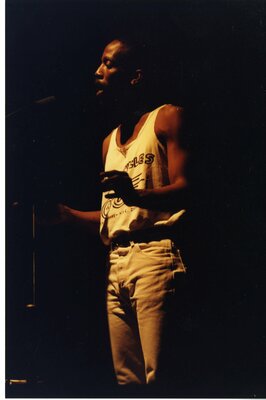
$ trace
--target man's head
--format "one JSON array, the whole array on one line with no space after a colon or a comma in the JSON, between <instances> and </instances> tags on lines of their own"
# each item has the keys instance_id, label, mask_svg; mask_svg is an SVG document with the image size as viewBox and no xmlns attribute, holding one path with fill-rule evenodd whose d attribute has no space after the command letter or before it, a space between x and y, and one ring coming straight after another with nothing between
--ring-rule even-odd
<instances>
[{"instance_id":1,"label":"man's head","mask_svg":"<svg viewBox=\"0 0 266 400\"><path fill-rule=\"evenodd\" d=\"M129 40L123 39L115 39L108 44L105 48L102 55L101 62L95 73L96 94L99 98L108 99L117 99L121 101L132 94L134 89L141 84L143 77L143 54L140 46L129 42Z\"/></svg>"}]
</instances>

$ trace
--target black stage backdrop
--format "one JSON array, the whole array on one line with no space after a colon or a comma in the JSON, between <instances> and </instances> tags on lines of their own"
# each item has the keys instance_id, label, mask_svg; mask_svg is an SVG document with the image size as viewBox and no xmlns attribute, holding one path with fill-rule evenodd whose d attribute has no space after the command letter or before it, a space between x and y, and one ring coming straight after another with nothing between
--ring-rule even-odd
<instances>
[{"instance_id":1,"label":"black stage backdrop","mask_svg":"<svg viewBox=\"0 0 266 400\"><path fill-rule=\"evenodd\" d=\"M110 113L101 114L94 99L93 78L104 45L120 33L133 32L159 48L152 58L153 72L160 72L155 81L153 73L149 73L150 101L153 105L165 103L182 104L187 109L191 122L189 144L193 157L191 179L193 184L194 204L192 215L185 232L184 258L190 272L188 281L179 298L184 313L181 319L177 319L175 328L179 333L173 341L173 348L180 348L179 365L169 365L169 369L176 368L176 378L168 388L163 388L154 394L165 397L265 397L265 329L262 222L263 93L265 1L179 1L55 0L51 1L7 0L6 5L6 170L7 174L6 199L7 212L6 317L6 359L7 397L115 397L119 395L116 389L109 347L105 308L106 251L99 239L90 236L86 231L63 226L37 227L33 241L32 222L33 211L41 207L51 207L56 202L62 202L79 209L98 209L100 201L98 175L102 168L100 156L102 140L115 124ZM12 383L12 379L27 379L27 384Z\"/></svg>"}]
</instances>

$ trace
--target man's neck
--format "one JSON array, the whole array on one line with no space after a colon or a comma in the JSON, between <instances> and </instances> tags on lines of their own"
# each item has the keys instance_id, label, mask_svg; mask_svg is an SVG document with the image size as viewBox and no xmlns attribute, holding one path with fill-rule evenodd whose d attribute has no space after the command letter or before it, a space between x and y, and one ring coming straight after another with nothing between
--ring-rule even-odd
<instances>
[{"instance_id":1,"label":"man's neck","mask_svg":"<svg viewBox=\"0 0 266 400\"><path fill-rule=\"evenodd\" d=\"M126 123L129 121L134 120L137 116L141 117L147 110L147 103L144 99L144 96L134 92L135 93L125 93L118 101L118 99L112 104L112 108L113 108L117 118L121 124Z\"/></svg>"},{"instance_id":2,"label":"man's neck","mask_svg":"<svg viewBox=\"0 0 266 400\"><path fill-rule=\"evenodd\" d=\"M102 104L104 113L107 120L112 121L110 125L115 126L121 125L122 129L126 132L132 132L134 127L137 123L143 114L147 113L149 109L146 104L145 106L139 102L139 99L135 99L129 96L125 98L124 97L122 101L114 100L110 103ZM125 135L128 136L128 134Z\"/></svg>"}]
</instances>

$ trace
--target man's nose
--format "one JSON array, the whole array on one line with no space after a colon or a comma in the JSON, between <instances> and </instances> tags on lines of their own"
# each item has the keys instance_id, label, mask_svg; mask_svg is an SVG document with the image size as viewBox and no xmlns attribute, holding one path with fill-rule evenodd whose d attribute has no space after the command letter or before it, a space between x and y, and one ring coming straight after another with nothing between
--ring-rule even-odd
<instances>
[{"instance_id":1,"label":"man's nose","mask_svg":"<svg viewBox=\"0 0 266 400\"><path fill-rule=\"evenodd\" d=\"M95 78L101 79L103 77L102 68L103 64L100 64L96 71L95 72Z\"/></svg>"}]
</instances>

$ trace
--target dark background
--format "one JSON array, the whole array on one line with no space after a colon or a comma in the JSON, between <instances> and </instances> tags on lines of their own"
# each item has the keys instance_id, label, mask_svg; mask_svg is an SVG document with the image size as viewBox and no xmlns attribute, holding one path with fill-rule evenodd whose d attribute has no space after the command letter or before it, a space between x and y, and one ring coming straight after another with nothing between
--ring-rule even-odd
<instances>
[{"instance_id":1,"label":"dark background","mask_svg":"<svg viewBox=\"0 0 266 400\"><path fill-rule=\"evenodd\" d=\"M179 300L185 312L182 321L175 322L183 341L177 337L172 347L180 347L181 366L169 365L171 369L176 368L176 381L155 394L168 397L265 397L265 333L263 241L262 161L263 157L263 94L265 2L261 1L100 1L49 1L7 0L6 5L6 123L7 220L6 241L7 250L6 291L6 379L28 379L27 385L7 385L7 397L115 397L120 394L116 390L108 341L104 299L106 273L105 258L106 252L99 239L91 236L84 230L64 226L36 227L36 241L32 241L32 205L37 208L48 207L59 201L79 209L98 209L100 200L98 174L101 169L101 141L114 125L112 115L100 111L94 99L93 78L104 45L120 33L135 31L142 39L157 45L152 60L152 72L148 77L150 91L149 100L152 105L167 103L182 104L190 115L189 145L193 158L191 179L193 184L194 203L192 217L185 233L184 259L189 268L189 281ZM30 309L25 306L32 302L32 251L36 253L36 307ZM55 95L55 101L37 104L33 101Z\"/></svg>"}]
</instances>

